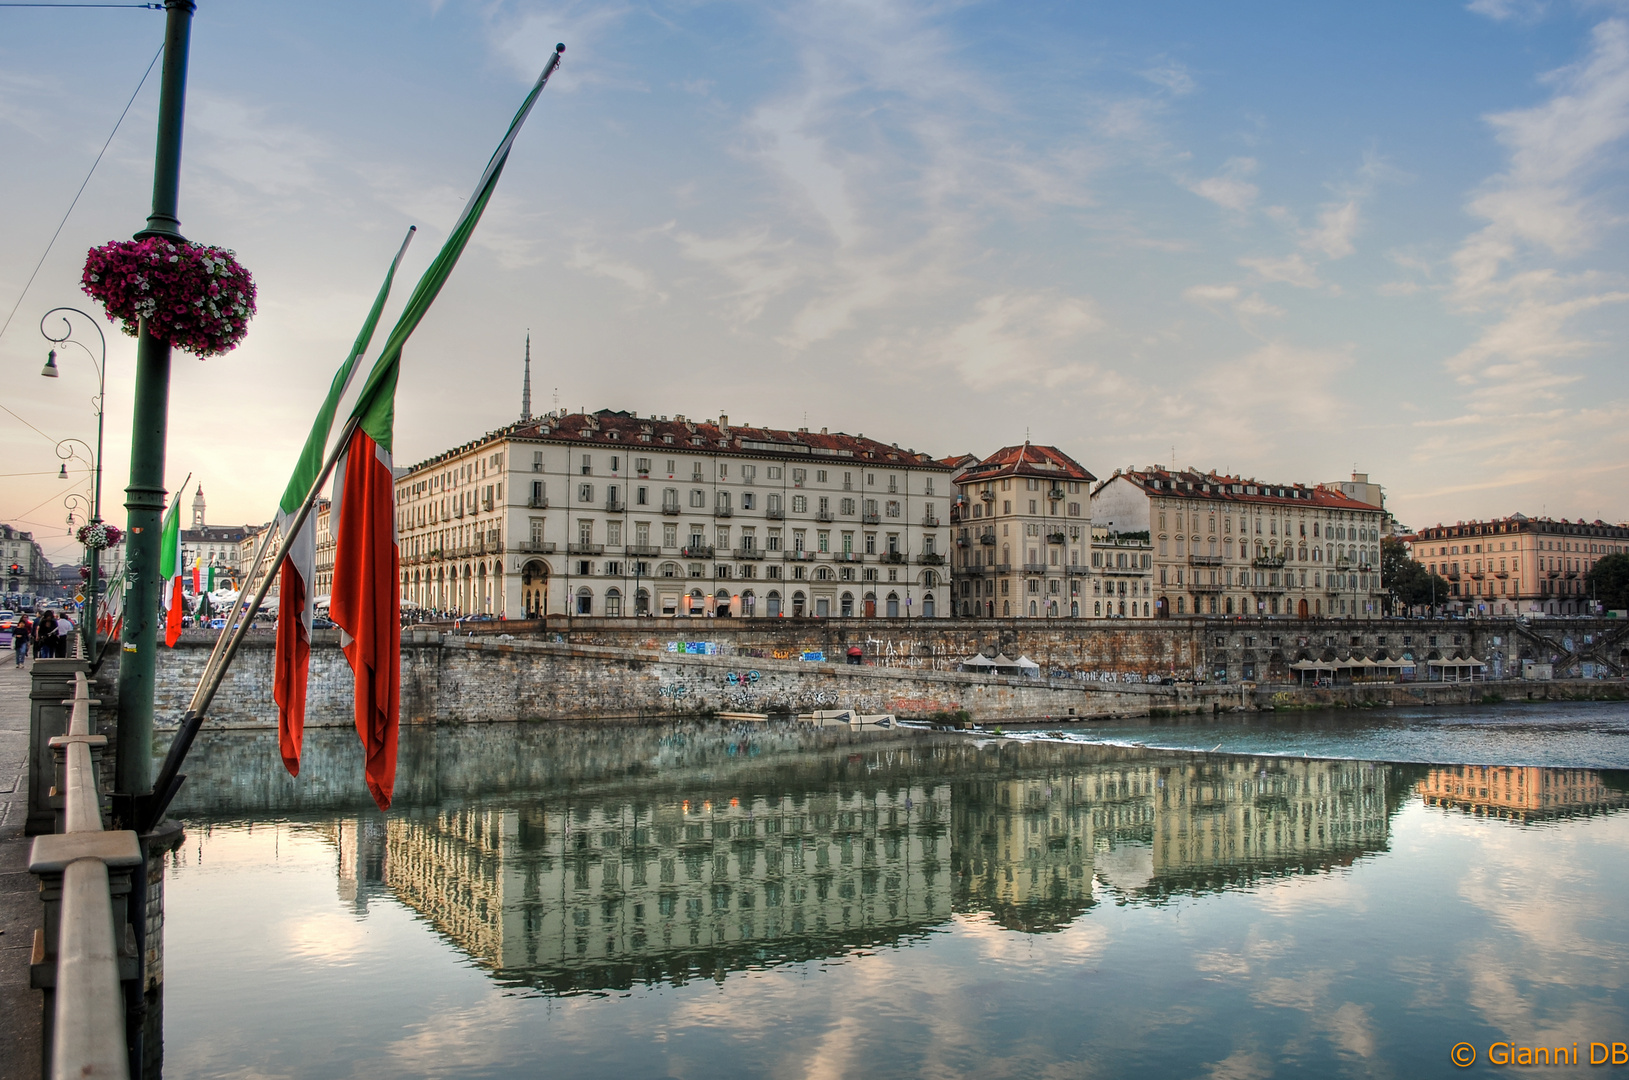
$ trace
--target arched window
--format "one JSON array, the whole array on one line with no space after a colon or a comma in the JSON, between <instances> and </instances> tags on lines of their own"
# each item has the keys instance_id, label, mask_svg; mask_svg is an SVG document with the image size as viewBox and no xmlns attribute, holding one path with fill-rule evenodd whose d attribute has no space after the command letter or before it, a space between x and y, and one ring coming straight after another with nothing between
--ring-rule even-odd
<instances>
[{"instance_id":1,"label":"arched window","mask_svg":"<svg viewBox=\"0 0 1629 1080\"><path fill-rule=\"evenodd\" d=\"M1029 603L1029 615L1035 618L1038 614L1038 606L1036 600L1031 600Z\"/></svg>"},{"instance_id":2,"label":"arched window","mask_svg":"<svg viewBox=\"0 0 1629 1080\"><path fill-rule=\"evenodd\" d=\"M900 615L900 600L897 593L891 592L887 595L886 606L886 615L890 618L898 618Z\"/></svg>"},{"instance_id":3,"label":"arched window","mask_svg":"<svg viewBox=\"0 0 1629 1080\"><path fill-rule=\"evenodd\" d=\"M593 591L586 586L579 589L576 598L576 615L592 615Z\"/></svg>"},{"instance_id":4,"label":"arched window","mask_svg":"<svg viewBox=\"0 0 1629 1080\"><path fill-rule=\"evenodd\" d=\"M931 618L936 616L935 598L931 592L923 596L922 611L922 616L926 618Z\"/></svg>"},{"instance_id":5,"label":"arched window","mask_svg":"<svg viewBox=\"0 0 1629 1080\"><path fill-rule=\"evenodd\" d=\"M640 616L650 615L650 594L647 589L641 588L636 592L635 601L635 615Z\"/></svg>"},{"instance_id":6,"label":"arched window","mask_svg":"<svg viewBox=\"0 0 1629 1080\"><path fill-rule=\"evenodd\" d=\"M767 597L766 613L768 617L774 618L781 616L781 596L779 592L772 590Z\"/></svg>"},{"instance_id":7,"label":"arched window","mask_svg":"<svg viewBox=\"0 0 1629 1080\"><path fill-rule=\"evenodd\" d=\"M851 592L845 592L841 594L840 603L840 614L844 617L850 617L854 615L854 598Z\"/></svg>"},{"instance_id":8,"label":"arched window","mask_svg":"<svg viewBox=\"0 0 1629 1080\"><path fill-rule=\"evenodd\" d=\"M793 594L792 601L793 611L792 613L794 617L802 617L806 612L806 600L805 595L802 591L798 591Z\"/></svg>"},{"instance_id":9,"label":"arched window","mask_svg":"<svg viewBox=\"0 0 1629 1080\"><path fill-rule=\"evenodd\" d=\"M1002 617L1010 617L1010 602L1006 600L1003 600L1002 605Z\"/></svg>"}]
</instances>

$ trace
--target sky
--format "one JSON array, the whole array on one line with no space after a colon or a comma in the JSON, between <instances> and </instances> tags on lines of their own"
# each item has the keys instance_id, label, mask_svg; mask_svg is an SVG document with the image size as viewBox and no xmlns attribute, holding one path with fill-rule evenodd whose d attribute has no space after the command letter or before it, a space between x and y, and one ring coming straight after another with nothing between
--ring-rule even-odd
<instances>
[{"instance_id":1,"label":"sky","mask_svg":"<svg viewBox=\"0 0 1629 1080\"><path fill-rule=\"evenodd\" d=\"M565 63L538 103L472 245L405 353L395 432L397 464L413 463L518 418L523 344L531 333L534 411L583 407L850 431L941 456L1032 441L1060 446L1098 476L1155 463L1310 484L1366 471L1410 527L1509 513L1629 521L1629 392L1624 159L1629 133L1629 2L1514 0L1337 4L850 2L807 3L200 0L193 30L180 207L185 235L233 249L258 282L259 312L239 349L208 361L175 355L167 484L202 483L212 524L268 520L317 406L408 224L419 226L385 326L433 255L554 42L566 42ZM58 481L57 439L95 440L93 368L83 352L61 350L62 378L43 380L40 317L57 304L100 310L77 286L86 249L142 228L149 208L158 77L149 76L25 296L24 286L162 39L162 12L0 8L0 321L19 304L0 340L0 520L35 532L53 559L77 559L62 497L86 478ZM104 518L119 522L128 461L134 342L109 326Z\"/></svg>"}]
</instances>

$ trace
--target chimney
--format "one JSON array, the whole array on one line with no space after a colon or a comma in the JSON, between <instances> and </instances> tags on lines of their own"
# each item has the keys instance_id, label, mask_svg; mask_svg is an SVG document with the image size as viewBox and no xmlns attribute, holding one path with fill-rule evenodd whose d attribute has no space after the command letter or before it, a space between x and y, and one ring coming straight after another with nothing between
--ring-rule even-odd
<instances>
[{"instance_id":1,"label":"chimney","mask_svg":"<svg viewBox=\"0 0 1629 1080\"><path fill-rule=\"evenodd\" d=\"M729 419L727 415L721 412L719 417L718 426L723 431L727 431L729 427Z\"/></svg>"}]
</instances>

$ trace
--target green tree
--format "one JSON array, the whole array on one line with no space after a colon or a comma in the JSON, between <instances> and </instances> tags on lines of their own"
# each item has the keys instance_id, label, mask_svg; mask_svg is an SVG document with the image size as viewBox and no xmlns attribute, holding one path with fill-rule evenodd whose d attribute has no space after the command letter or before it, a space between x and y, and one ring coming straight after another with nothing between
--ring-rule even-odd
<instances>
[{"instance_id":1,"label":"green tree","mask_svg":"<svg viewBox=\"0 0 1629 1080\"><path fill-rule=\"evenodd\" d=\"M1629 609L1629 554L1615 554L1602 557L1589 572L1586 578L1587 591L1607 609Z\"/></svg>"},{"instance_id":2,"label":"green tree","mask_svg":"<svg viewBox=\"0 0 1629 1080\"><path fill-rule=\"evenodd\" d=\"M1422 565L1409 557L1406 546L1397 538L1390 537L1382 539L1381 552L1382 581L1393 601L1393 605L1411 606L1441 604L1448 599L1450 592L1448 583L1438 575L1432 574Z\"/></svg>"}]
</instances>

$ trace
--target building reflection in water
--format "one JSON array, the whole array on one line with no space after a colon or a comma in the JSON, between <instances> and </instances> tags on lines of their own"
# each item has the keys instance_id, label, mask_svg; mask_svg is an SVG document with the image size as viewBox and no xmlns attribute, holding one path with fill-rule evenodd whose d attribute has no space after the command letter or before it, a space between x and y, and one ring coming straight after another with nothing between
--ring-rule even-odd
<instances>
[{"instance_id":1,"label":"building reflection in water","mask_svg":"<svg viewBox=\"0 0 1629 1080\"><path fill-rule=\"evenodd\" d=\"M1473 814L1526 822L1558 817L1574 817L1623 808L1629 801L1623 788L1610 785L1602 772L1585 769L1564 769L1523 766L1453 766L1431 768L1417 784L1417 792L1427 805L1463 810Z\"/></svg>"},{"instance_id":2,"label":"building reflection in water","mask_svg":"<svg viewBox=\"0 0 1629 1080\"><path fill-rule=\"evenodd\" d=\"M671 982L909 942L946 924L954 912L985 914L1014 931L1061 930L1100 902L1155 903L1286 875L1323 873L1387 848L1390 819L1408 797L1519 817L1622 806L1622 794L1596 773L1545 769L1443 769L1353 761L1204 755L1042 740L977 740L934 733L861 735L782 729L748 734L702 725L665 730L497 726L415 734L420 785L389 814L323 812L320 827L336 848L341 900L359 912L382 894L398 898L504 983L561 994ZM193 795L202 810L222 807L248 757L248 744L219 746L209 759L232 766L221 776L205 775ZM262 785L252 796L275 806L283 789ZM315 811L310 791L297 794L299 811Z\"/></svg>"}]
</instances>

